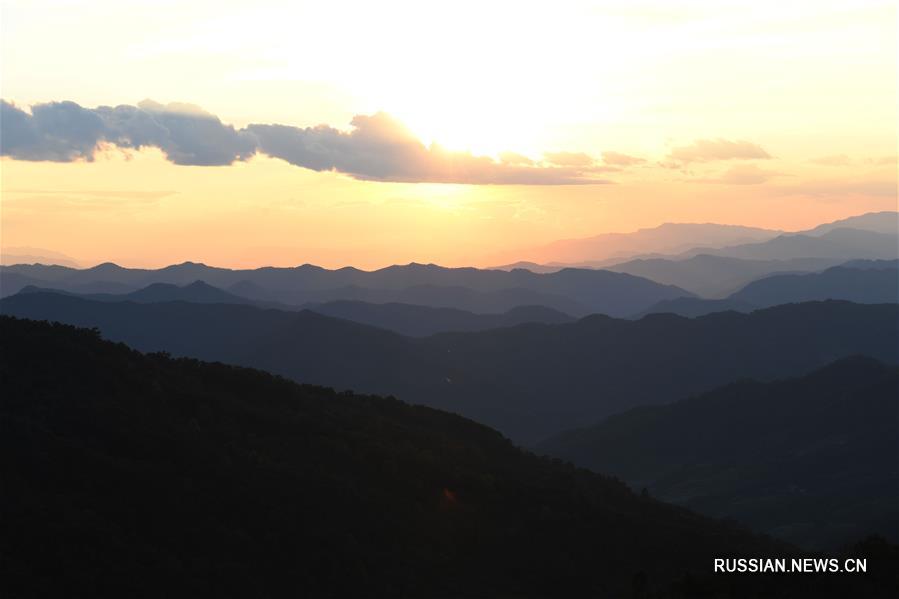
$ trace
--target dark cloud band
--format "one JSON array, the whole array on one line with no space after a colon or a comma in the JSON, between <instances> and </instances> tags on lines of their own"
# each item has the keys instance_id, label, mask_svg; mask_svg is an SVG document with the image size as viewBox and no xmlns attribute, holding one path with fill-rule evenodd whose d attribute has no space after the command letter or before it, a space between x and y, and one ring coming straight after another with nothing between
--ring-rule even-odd
<instances>
[{"instance_id":1,"label":"dark cloud band","mask_svg":"<svg viewBox=\"0 0 899 599\"><path fill-rule=\"evenodd\" d=\"M385 113L355 116L348 132L325 126L303 128L281 125L252 124L243 129L224 124L216 116L191 105L142 102L135 106L84 108L73 102L55 102L33 105L30 113L0 99L0 154L17 159L65 162L80 160L91 161L103 143L129 149L157 147L176 165L226 165L246 160L258 153L282 159L294 165L318 171L337 171L361 180L479 184L565 185L608 183L595 177L592 161L587 155L559 153L566 158L574 156L579 160L560 160L547 164L501 161L464 152L449 151L437 145L426 146L400 123Z\"/></svg>"}]
</instances>

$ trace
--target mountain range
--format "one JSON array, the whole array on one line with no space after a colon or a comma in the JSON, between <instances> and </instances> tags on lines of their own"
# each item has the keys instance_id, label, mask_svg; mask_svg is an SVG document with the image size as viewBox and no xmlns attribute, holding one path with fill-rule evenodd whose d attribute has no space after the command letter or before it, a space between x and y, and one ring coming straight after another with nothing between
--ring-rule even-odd
<instances>
[{"instance_id":1,"label":"mountain range","mask_svg":"<svg viewBox=\"0 0 899 599\"><path fill-rule=\"evenodd\" d=\"M145 351L167 351L177 355L261 368L296 380L371 393L392 394L401 399L459 413L494 427L525 445L634 406L675 400L746 376L766 380L805 372L839 358L860 353L891 363L899 362L899 304L865 305L833 301L785 305L744 314L723 312L692 319L659 313L634 321L596 315L566 324L527 324L475 332L445 333L418 339L308 311L293 312L230 304L102 302L52 293L28 293L1 300L0 313L98 328L106 337Z\"/></svg>"},{"instance_id":2,"label":"mountain range","mask_svg":"<svg viewBox=\"0 0 899 599\"><path fill-rule=\"evenodd\" d=\"M838 361L803 377L766 383L743 381L667 405L637 408L611 417L594 426L564 433L541 444L540 450L598 471L611 473L656 496L716 517L732 518L761 531L807 546L831 550L850 540L874 532L899 541L899 463L896 458L899 435L899 367L859 356Z\"/></svg>"},{"instance_id":3,"label":"mountain range","mask_svg":"<svg viewBox=\"0 0 899 599\"><path fill-rule=\"evenodd\" d=\"M126 295L155 284L183 286L201 281L235 296L226 301L280 307L285 309L336 302L363 302L369 304L406 304L495 315L523 306L540 306L577 317L597 312L618 317L646 313L672 301L689 306L702 304L679 299L696 296L707 299L724 299L754 281L773 275L815 272L853 260L896 260L899 255L899 219L895 211L860 215L797 233L707 224L667 224L629 234L604 235L588 241L604 252L615 245L621 254L636 253L630 261L584 259L573 268L562 264L541 265L520 261L498 269L452 268L412 263L367 272L350 267L332 270L306 264L295 268L224 269L188 262L154 270L124 268L108 262L85 270L56 265L26 264L0 267L0 296L10 296L27 287L47 288L89 295L103 294ZM403 333L424 334L440 329L425 326L417 331L402 329ZM370 322L388 322L396 318L384 316ZM355 312L365 314L373 308L359 309ZM663 256L653 251L675 252Z\"/></svg>"},{"instance_id":4,"label":"mountain range","mask_svg":"<svg viewBox=\"0 0 899 599\"><path fill-rule=\"evenodd\" d=\"M469 268L450 268L417 264L394 266L372 272L349 268L331 270L309 265L292 268L263 268L252 270L230 270L192 263L185 263L156 270L130 269L108 264L80 270L56 266L19 265L0 268L0 281L3 296L12 295L28 285L84 293L96 293L111 286L124 287L127 293L158 282L182 286L199 280L250 300L281 303L294 306L342 300L388 303L393 302L460 309L480 313L495 313L526 305L539 305L578 317L594 312L623 316L648 307L663 299L692 295L685 290L626 274L586 269L566 269L555 273L539 274L521 269L510 272Z\"/></svg>"},{"instance_id":5,"label":"mountain range","mask_svg":"<svg viewBox=\"0 0 899 599\"><path fill-rule=\"evenodd\" d=\"M809 258L830 259L844 261L852 259L896 259L899 255L899 232L884 233L841 227L828 230L821 235L797 234L785 234L766 241L724 247L707 252L714 255L754 260L785 260ZM706 252L704 247L680 255L684 258Z\"/></svg>"},{"instance_id":6,"label":"mountain range","mask_svg":"<svg viewBox=\"0 0 899 599\"><path fill-rule=\"evenodd\" d=\"M726 310L745 312L760 308L789 303L830 299L850 301L860 303L899 303L899 260L857 260L816 273L790 274L778 274L765 277L751 283L724 299L707 299L688 297L662 301L640 314L668 312L690 317Z\"/></svg>"},{"instance_id":7,"label":"mountain range","mask_svg":"<svg viewBox=\"0 0 899 599\"><path fill-rule=\"evenodd\" d=\"M508 261L529 261L541 264L581 265L587 263L595 265L617 261L631 256L649 254L675 254L697 247L717 247L769 240L782 232L752 227L706 223L665 223L655 227L640 229L630 233L610 233L584 238L559 240L543 246L508 252L502 255L513 259Z\"/></svg>"},{"instance_id":8,"label":"mountain range","mask_svg":"<svg viewBox=\"0 0 899 599\"><path fill-rule=\"evenodd\" d=\"M254 301L212 286L202 281L196 281L187 285L181 286L165 283L154 283L140 289L126 293L77 293L60 289L47 288L30 285L22 288L18 293L23 294L48 292L73 296L91 300L108 302L123 301L129 301L141 303L151 303L171 301L184 301L196 303L213 303L246 304L256 305Z\"/></svg>"},{"instance_id":9,"label":"mountain range","mask_svg":"<svg viewBox=\"0 0 899 599\"><path fill-rule=\"evenodd\" d=\"M882 240L899 235L899 211L885 211L859 215L823 224L808 230L789 233L784 231L716 224L664 223L657 227L639 230L631 233L611 233L588 238L561 240L545 246L509 253L507 262L536 263L538 269L557 267L581 267L604 268L632 259L669 258L679 260L702 254L710 254L760 260L785 260L795 258L833 258L844 261L854 258L897 258L897 247L884 248ZM853 233L839 233L836 229L851 229ZM871 237L859 233L875 233ZM809 238L818 238L819 242L810 241Z\"/></svg>"},{"instance_id":10,"label":"mountain range","mask_svg":"<svg viewBox=\"0 0 899 599\"><path fill-rule=\"evenodd\" d=\"M741 289L753 281L776 274L785 273L800 273L818 271L840 264L843 260L830 258L798 258L782 260L756 260L705 254L699 254L688 258L656 258L636 259L623 263L606 266L607 271L623 272L666 284L674 284L704 298L713 299L721 299Z\"/></svg>"},{"instance_id":11,"label":"mountain range","mask_svg":"<svg viewBox=\"0 0 899 599\"><path fill-rule=\"evenodd\" d=\"M522 268L537 272L553 272L570 267L603 269L640 276L660 283L680 287L706 299L722 299L753 281L774 274L793 274L818 271L857 259L878 260L894 260L899 258L899 212L882 212L865 214L821 225L809 230L793 233L770 231L768 235L757 233L753 239L728 238L718 225L664 225L655 229L642 230L632 234L605 236L596 239L619 240L622 248L631 248L629 260L604 257L608 253L603 249L589 250L589 243L585 245L579 259L542 263L521 261L501 267L505 269ZM660 252L652 243L640 246L640 242L681 231L684 246ZM580 247L580 240L573 240L573 247ZM632 251L637 247L644 247L644 251Z\"/></svg>"},{"instance_id":12,"label":"mountain range","mask_svg":"<svg viewBox=\"0 0 899 599\"><path fill-rule=\"evenodd\" d=\"M379 304L350 301L335 301L316 305L309 305L308 309L317 313L377 327L412 337L422 337L444 332L461 332L478 331L513 326L526 323L541 323L554 324L572 322L574 318L561 312L542 306L520 306L502 313L479 314L452 308L438 308L416 305L395 303Z\"/></svg>"},{"instance_id":13,"label":"mountain range","mask_svg":"<svg viewBox=\"0 0 899 599\"><path fill-rule=\"evenodd\" d=\"M192 596L447 597L669 596L711 592L726 598L734 581L759 594L801 588L763 577L711 578L709 565L715 556L799 555L795 548L633 493L622 482L522 451L491 429L458 416L381 397L339 393L325 388L291 383L263 372L139 352L102 340L93 331L0 317L0 379L2 386L0 454L4 475L0 552L0 588L5 596L126 597ZM839 593L887 593L872 577L841 577ZM813 575L801 583L826 592L833 584ZM858 550L876 562L877 548Z\"/></svg>"}]
</instances>

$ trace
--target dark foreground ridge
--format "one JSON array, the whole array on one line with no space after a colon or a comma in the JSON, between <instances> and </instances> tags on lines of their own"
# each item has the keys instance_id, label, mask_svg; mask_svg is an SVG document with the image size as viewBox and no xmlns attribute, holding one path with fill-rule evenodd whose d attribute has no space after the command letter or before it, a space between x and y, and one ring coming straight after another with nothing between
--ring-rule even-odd
<instances>
[{"instance_id":1,"label":"dark foreground ridge","mask_svg":"<svg viewBox=\"0 0 899 599\"><path fill-rule=\"evenodd\" d=\"M837 361L804 377L767 383L739 382L668 405L637 408L609 418L595 426L562 434L541 445L541 450L583 466L619 476L638 488L647 487L652 495L716 517L733 518L753 528L808 547L832 549L852 539L879 533L894 542L899 541L899 463L896 456L899 437L899 367L858 356Z\"/></svg>"},{"instance_id":2,"label":"dark foreground ridge","mask_svg":"<svg viewBox=\"0 0 899 599\"><path fill-rule=\"evenodd\" d=\"M6 597L158 597L162 596L307 597L532 597L732 595L823 596L822 590L887 597L893 583L873 561L867 576L708 577L714 556L789 556L789 547L629 492L623 483L519 450L493 430L457 416L387 398L336 393L326 388L299 385L258 371L139 352L102 340L92 331L4 317L0 318L2 405L2 517L0 533L0 592ZM874 553L890 551L874 542Z\"/></svg>"}]
</instances>

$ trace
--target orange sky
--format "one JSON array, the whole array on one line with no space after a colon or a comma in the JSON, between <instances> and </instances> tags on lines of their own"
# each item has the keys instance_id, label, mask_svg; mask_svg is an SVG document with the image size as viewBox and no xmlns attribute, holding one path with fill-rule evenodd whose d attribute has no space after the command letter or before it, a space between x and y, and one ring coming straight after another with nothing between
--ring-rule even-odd
<instances>
[{"instance_id":1,"label":"orange sky","mask_svg":"<svg viewBox=\"0 0 899 599\"><path fill-rule=\"evenodd\" d=\"M892 2L757 2L745 8L712 2L686 2L675 11L668 2L460 3L452 9L424 3L333 3L320 7L282 3L174 3L160 11L158 3L38 2L3 3L2 98L27 113L34 104L70 100L87 109L153 100L199 105L238 131L253 123L308 127L324 123L337 132L350 132L352 117L385 111L394 117L386 134L421 143L421 168L395 161L377 176L422 182L367 181L384 156L362 144L332 172L309 171L305 158L288 163L267 146L224 166L175 165L158 147L124 150L106 144L70 162L49 162L12 150L13 134L6 135L0 187L0 230L3 247L29 246L63 252L84 263L112 260L126 265L155 266L187 260L230 266L312 264L372 267L412 261L489 266L521 249L555 240L678 222L721 222L795 230L862 212L896 209L896 9ZM476 183L441 183L443 160L468 160L491 173L449 177ZM552 185L520 184L536 177L557 179L574 175L606 184ZM505 165L503 151L524 155L534 166ZM481 184L501 178L517 184ZM435 141L446 150L427 149Z\"/></svg>"}]
</instances>

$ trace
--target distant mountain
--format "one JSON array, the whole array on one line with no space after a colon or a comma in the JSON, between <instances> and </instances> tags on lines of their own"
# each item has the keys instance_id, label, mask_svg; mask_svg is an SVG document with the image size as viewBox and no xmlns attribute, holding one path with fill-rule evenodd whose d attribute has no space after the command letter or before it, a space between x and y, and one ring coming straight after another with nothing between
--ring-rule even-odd
<instances>
[{"instance_id":1,"label":"distant mountain","mask_svg":"<svg viewBox=\"0 0 899 599\"><path fill-rule=\"evenodd\" d=\"M65 266L75 268L79 267L78 262L73 258L64 254L50 250L40 248L26 247L7 247L0 250L0 261L3 265L26 264L47 264Z\"/></svg>"},{"instance_id":2,"label":"distant mountain","mask_svg":"<svg viewBox=\"0 0 899 599\"><path fill-rule=\"evenodd\" d=\"M669 405L639 408L609 418L595 426L565 433L540 445L541 450L596 470L615 474L638 488L647 487L652 495L718 517L732 518L763 531L811 547L832 549L860 535L875 533L899 540L899 464L896 445L899 438L899 368L864 358L847 358L801 378L768 383L740 382Z\"/></svg>"},{"instance_id":3,"label":"distant mountain","mask_svg":"<svg viewBox=\"0 0 899 599\"><path fill-rule=\"evenodd\" d=\"M124 301L130 301L144 303L179 301L202 303L257 304L253 301L209 285L202 281L197 281L184 286L162 283L155 283L141 289L131 292L118 294L112 293L77 293L29 285L20 290L20 294L48 292L80 297L84 299L107 302Z\"/></svg>"},{"instance_id":4,"label":"distant mountain","mask_svg":"<svg viewBox=\"0 0 899 599\"><path fill-rule=\"evenodd\" d=\"M736 581L744 595L767 596L811 589L815 596L871 596L890 592L873 576L814 577L711 576L709 564L715 556L797 556L792 547L636 494L617 481L519 450L491 429L454 415L375 396L361 396L292 383L258 371L136 352L82 329L0 318L0 369L4 399L0 401L3 535L0 545L0 592L7 597L155 597L176 595L230 597L473 597L693 596L700 592L728 598ZM878 549L862 549L857 557L871 556Z\"/></svg>"},{"instance_id":5,"label":"distant mountain","mask_svg":"<svg viewBox=\"0 0 899 599\"><path fill-rule=\"evenodd\" d=\"M397 303L436 308L446 308L478 313L495 313L509 310L520 305L543 305L557 311L581 315L591 312L589 307L585 304L561 295L543 293L525 288L515 288L492 291L480 291L460 286L417 285L401 289L374 289L365 287L351 286L325 290L304 292L303 296L308 300L304 305L318 305L335 301L352 301L373 304Z\"/></svg>"},{"instance_id":6,"label":"distant mountain","mask_svg":"<svg viewBox=\"0 0 899 599\"><path fill-rule=\"evenodd\" d=\"M502 313L481 314L450 308L437 308L413 304L393 303L378 304L358 301L341 300L319 304L306 304L305 308L324 315L370 325L414 337L425 336L440 332L483 330L532 322L553 323L572 322L574 318L561 312L542 306L520 306ZM82 294L31 285L21 288L19 294L40 293L56 293L94 301L109 302L129 301L141 303L151 303L179 301L198 303L219 303L245 305L294 311L302 308L242 297L209 285L201 280L184 286L161 283L155 283L137 291L121 294L96 293L92 294ZM464 303L464 299L455 296L456 303ZM415 293L415 288L405 293Z\"/></svg>"},{"instance_id":7,"label":"distant mountain","mask_svg":"<svg viewBox=\"0 0 899 599\"><path fill-rule=\"evenodd\" d=\"M699 254L685 259L658 258L650 259L637 259L605 267L609 270L640 276L664 284L675 285L704 297L717 298L733 293L754 280L776 273L808 272L820 270L843 262L841 258L797 258L786 260L755 260L705 254Z\"/></svg>"},{"instance_id":8,"label":"distant mountain","mask_svg":"<svg viewBox=\"0 0 899 599\"><path fill-rule=\"evenodd\" d=\"M292 268L263 268L252 270L229 270L192 263L176 265L157 270L127 269L109 263L82 270L55 267L19 265L0 269L0 277L5 293L13 293L23 286L13 275L28 277L29 284L74 292L96 282L113 283L126 286L131 291L155 283L166 283L180 286L201 280L213 286L253 299L292 305L348 300L382 303L394 302L454 308L480 313L503 312L522 305L541 305L575 316L597 313L622 316L644 309L661 300L692 295L685 290L626 274L586 269L566 269L552 273L540 274L521 269L510 271L453 268L416 264L394 266L371 272L350 268L331 270L309 265Z\"/></svg>"},{"instance_id":9,"label":"distant mountain","mask_svg":"<svg viewBox=\"0 0 899 599\"><path fill-rule=\"evenodd\" d=\"M181 287L172 284L160 283L152 284L140 290L127 294L128 299L135 301L149 302L170 301L187 301L201 303L246 303L250 301L212 286L200 280L198 280L190 284Z\"/></svg>"},{"instance_id":10,"label":"distant mountain","mask_svg":"<svg viewBox=\"0 0 899 599\"><path fill-rule=\"evenodd\" d=\"M769 240L782 232L752 227L703 223L665 223L656 227L643 229L628 233L611 233L585 238L560 240L544 246L509 253L507 261L523 260L542 264L549 263L575 264L589 262L600 264L609 261L620 261L632 256L656 253L675 254L696 247L718 247Z\"/></svg>"},{"instance_id":11,"label":"distant mountain","mask_svg":"<svg viewBox=\"0 0 899 599\"><path fill-rule=\"evenodd\" d=\"M50 276L45 278L42 276L50 273L49 269L58 267L45 267L41 265L34 265L27 268L28 272L33 272L35 276L26 275L11 269L0 269L0 298L16 294L27 288L62 291L84 295L103 294L126 294L135 291L135 287L121 283L106 281L94 281L82 283L61 284L57 278Z\"/></svg>"},{"instance_id":12,"label":"distant mountain","mask_svg":"<svg viewBox=\"0 0 899 599\"><path fill-rule=\"evenodd\" d=\"M20 292L23 289L27 287L36 287L43 286L45 282L40 279L36 278L16 272L3 272L0 275L0 297L10 296Z\"/></svg>"},{"instance_id":13,"label":"distant mountain","mask_svg":"<svg viewBox=\"0 0 899 599\"><path fill-rule=\"evenodd\" d=\"M396 332L410 337L420 337L442 332L461 331L475 331L512 326L524 323L559 323L570 322L574 320L571 316L543 306L520 306L503 313L493 314L479 314L451 308L436 308L425 306L395 303L379 304L351 301L336 301L307 307L316 313L370 325Z\"/></svg>"},{"instance_id":14,"label":"distant mountain","mask_svg":"<svg viewBox=\"0 0 899 599\"><path fill-rule=\"evenodd\" d=\"M835 299L851 301L859 303L899 303L899 270L892 261L893 267L880 268L874 267L863 269L842 266L830 268L820 273L775 275L751 283L730 297L731 300L762 307L794 302L801 302L814 300Z\"/></svg>"},{"instance_id":15,"label":"distant mountain","mask_svg":"<svg viewBox=\"0 0 899 599\"><path fill-rule=\"evenodd\" d=\"M892 363L899 360L899 305L864 305L839 302L792 304L745 314L726 312L690 319L660 313L634 322L596 315L566 324L529 324L469 333L445 333L418 339L308 311L290 312L227 304L99 302L49 293L30 293L1 300L0 313L98 328L107 337L146 351L165 350L173 354L261 368L299 381L385 394L459 413L490 425L526 444L634 406L675 400L746 376L766 380L806 372L839 358L861 353Z\"/></svg>"},{"instance_id":16,"label":"distant mountain","mask_svg":"<svg viewBox=\"0 0 899 599\"><path fill-rule=\"evenodd\" d=\"M848 262L844 265L827 269L819 273L793 274L775 274L753 282L725 299L679 298L672 300L664 300L634 316L638 318L647 314L670 313L691 317L728 310L742 312L789 303L829 300L841 300L870 304L899 302L899 260L860 260Z\"/></svg>"},{"instance_id":17,"label":"distant mountain","mask_svg":"<svg viewBox=\"0 0 899 599\"><path fill-rule=\"evenodd\" d=\"M862 259L858 260L851 260L841 265L846 268L863 269L899 269L899 259L889 260L867 260Z\"/></svg>"},{"instance_id":18,"label":"distant mountain","mask_svg":"<svg viewBox=\"0 0 899 599\"><path fill-rule=\"evenodd\" d=\"M820 235L841 228L848 228L858 230L871 231L879 233L894 235L899 234L899 212L895 211L885 211L881 212L869 213L843 219L829 223L820 225L805 232L810 235Z\"/></svg>"},{"instance_id":19,"label":"distant mountain","mask_svg":"<svg viewBox=\"0 0 899 599\"><path fill-rule=\"evenodd\" d=\"M566 267L604 269L647 277L658 282L680 286L699 294L719 297L740 287L753 279L774 272L809 271L828 267L855 258L899 258L899 212L881 212L865 214L824 224L809 230L795 233L726 225L666 223L658 227L625 234L616 233L581 239L561 240L543 247L508 254L507 258L518 261L498 268L508 270L518 267L537 272L552 272ZM714 275L705 273L703 268L693 269L687 259L702 255L758 261L758 264L734 264L738 270L727 273L728 284L717 283Z\"/></svg>"},{"instance_id":20,"label":"distant mountain","mask_svg":"<svg viewBox=\"0 0 899 599\"><path fill-rule=\"evenodd\" d=\"M683 259L702 253L753 260L787 260L807 258L820 258L844 261L855 259L896 259L899 254L899 234L891 234L846 228L835 228L820 235L798 234L785 234L764 242L745 244L720 248L712 251L701 248L695 248L680 255Z\"/></svg>"},{"instance_id":21,"label":"distant mountain","mask_svg":"<svg viewBox=\"0 0 899 599\"><path fill-rule=\"evenodd\" d=\"M641 318L650 314L657 314L668 313L690 318L701 316L718 312L732 311L746 313L750 312L761 307L741 300L732 298L716 299L687 298L678 298L671 300L663 300L643 312L636 314L633 318Z\"/></svg>"},{"instance_id":22,"label":"distant mountain","mask_svg":"<svg viewBox=\"0 0 899 599\"><path fill-rule=\"evenodd\" d=\"M541 264L525 261L520 261L515 263L491 267L492 270L500 270L509 271L519 269L527 270L536 273L550 273L558 271L573 265L559 264Z\"/></svg>"}]
</instances>

